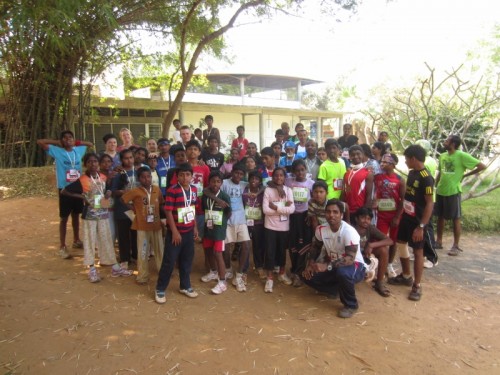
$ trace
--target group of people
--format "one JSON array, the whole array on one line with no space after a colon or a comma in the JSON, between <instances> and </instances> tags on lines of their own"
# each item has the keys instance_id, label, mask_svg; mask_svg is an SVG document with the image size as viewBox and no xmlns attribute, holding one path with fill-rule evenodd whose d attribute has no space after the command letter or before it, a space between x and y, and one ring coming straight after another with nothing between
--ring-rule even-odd
<instances>
[{"instance_id":1,"label":"group of people","mask_svg":"<svg viewBox=\"0 0 500 375\"><path fill-rule=\"evenodd\" d=\"M340 297L343 306L338 315L349 319L359 308L354 284L366 279L383 298L391 294L385 283L411 286L409 299L417 301L421 298L425 243L433 234L430 230L434 204L434 174L426 166L427 151L418 144L409 146L403 153L409 172L406 182L395 170L399 160L384 136L372 145L359 144L350 124L344 125L344 135L338 139L327 139L321 149L308 135L302 124L295 125L295 135L291 135L289 125L284 122L275 134L276 141L258 152L257 145L245 139L245 127L239 126L228 157L220 152L220 131L213 126L213 116L206 115L207 128L197 137L178 120L174 121L176 143L165 138L147 140L147 148L135 145L131 132L125 128L120 131L121 147L113 134L104 135L105 150L99 154L86 151L92 143L75 140L73 132L63 131L59 140L42 139L37 142L55 161L59 193L60 233L60 257L67 259L71 257L66 244L67 218L72 217L74 248L84 247L84 261L90 282L100 281L95 255L97 249L100 265L111 265L111 277L132 276L132 263L137 265L137 284L149 283L149 257L154 257L158 275L154 299L161 304L166 302L166 291L175 267L179 268L180 292L194 299L198 294L191 285L191 270L195 254L195 242L200 241L204 250L206 273L201 278L202 282L213 283L212 294L220 294L227 291L229 279L238 292L245 292L251 256L256 274L263 280L264 292L272 294L275 281L297 287L305 284L333 298ZM466 169L471 169L468 175L480 172L486 166L460 150L460 138L452 135L444 143L446 150L438 167L436 212L438 216L437 241L431 241L432 246L441 247L444 219L452 219L455 225L460 224L460 182ZM455 240L449 254L458 256L460 230L455 228ZM401 273L396 274L393 263L398 251L402 267ZM79 237L79 214L83 219L83 238ZM413 248L414 268L412 277L409 247ZM115 240L118 244L119 262L114 251ZM232 259L238 264L233 271Z\"/></svg>"}]
</instances>

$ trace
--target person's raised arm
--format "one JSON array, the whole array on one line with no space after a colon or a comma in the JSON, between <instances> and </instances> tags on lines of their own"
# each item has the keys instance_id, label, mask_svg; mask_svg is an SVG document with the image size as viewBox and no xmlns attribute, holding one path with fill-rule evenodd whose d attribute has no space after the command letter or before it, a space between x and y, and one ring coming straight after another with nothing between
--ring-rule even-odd
<instances>
[{"instance_id":1,"label":"person's raised arm","mask_svg":"<svg viewBox=\"0 0 500 375\"><path fill-rule=\"evenodd\" d=\"M52 145L62 147L60 140L46 139L39 139L38 138L37 143L44 151L47 151L49 149L49 145Z\"/></svg>"}]
</instances>

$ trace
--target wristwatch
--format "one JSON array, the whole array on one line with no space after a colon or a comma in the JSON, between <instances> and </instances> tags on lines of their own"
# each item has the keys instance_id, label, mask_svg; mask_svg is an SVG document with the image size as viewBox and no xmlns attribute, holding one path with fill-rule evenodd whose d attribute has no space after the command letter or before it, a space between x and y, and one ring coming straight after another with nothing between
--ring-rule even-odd
<instances>
[{"instance_id":1,"label":"wristwatch","mask_svg":"<svg viewBox=\"0 0 500 375\"><path fill-rule=\"evenodd\" d=\"M419 228L424 229L425 228L425 224L421 223L419 224Z\"/></svg>"},{"instance_id":2,"label":"wristwatch","mask_svg":"<svg viewBox=\"0 0 500 375\"><path fill-rule=\"evenodd\" d=\"M327 271L332 271L333 267L332 262L330 262L327 266Z\"/></svg>"}]
</instances>

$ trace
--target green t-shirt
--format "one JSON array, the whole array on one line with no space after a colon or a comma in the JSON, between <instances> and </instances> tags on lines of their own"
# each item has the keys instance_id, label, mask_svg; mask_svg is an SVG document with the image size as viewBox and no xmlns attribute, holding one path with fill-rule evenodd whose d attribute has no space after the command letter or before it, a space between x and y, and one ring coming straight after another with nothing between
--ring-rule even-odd
<instances>
[{"instance_id":1,"label":"green t-shirt","mask_svg":"<svg viewBox=\"0 0 500 375\"><path fill-rule=\"evenodd\" d=\"M224 240L226 237L227 223L231 210L230 204L231 202L230 197L224 192L221 189L217 197L229 204L228 207L224 208L224 209L205 195L202 196L202 207L205 214L204 233L204 238L215 240ZM212 227L208 228L207 224L209 219L211 221Z\"/></svg>"},{"instance_id":2,"label":"green t-shirt","mask_svg":"<svg viewBox=\"0 0 500 375\"><path fill-rule=\"evenodd\" d=\"M439 181L436 193L442 196L449 196L461 193L461 182L464 174L467 169L472 170L481 162L479 160L464 152L457 149L453 154L445 153L441 154L439 161L439 165L438 169L439 173Z\"/></svg>"},{"instance_id":3,"label":"green t-shirt","mask_svg":"<svg viewBox=\"0 0 500 375\"><path fill-rule=\"evenodd\" d=\"M426 167L429 171L432 177L435 178L436 176L436 172L438 165L437 161L432 157L427 155L424 163L425 169Z\"/></svg>"},{"instance_id":4,"label":"green t-shirt","mask_svg":"<svg viewBox=\"0 0 500 375\"><path fill-rule=\"evenodd\" d=\"M317 179L325 181L328 187L327 199L340 198L342 192L343 186L343 179L346 172L346 168L345 164L341 158L337 163L333 162L329 159L328 159L322 163L320 167Z\"/></svg>"}]
</instances>

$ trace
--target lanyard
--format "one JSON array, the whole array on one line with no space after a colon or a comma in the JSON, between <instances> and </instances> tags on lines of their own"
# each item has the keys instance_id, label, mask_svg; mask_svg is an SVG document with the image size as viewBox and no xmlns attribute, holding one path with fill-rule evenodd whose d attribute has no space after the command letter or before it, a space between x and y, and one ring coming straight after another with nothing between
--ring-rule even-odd
<instances>
[{"instance_id":1,"label":"lanyard","mask_svg":"<svg viewBox=\"0 0 500 375\"><path fill-rule=\"evenodd\" d=\"M257 195L255 198L251 198L250 195L251 194L252 194L251 190L249 188L248 191L248 202L250 206L250 207L254 208L256 207L257 199Z\"/></svg>"},{"instance_id":2,"label":"lanyard","mask_svg":"<svg viewBox=\"0 0 500 375\"><path fill-rule=\"evenodd\" d=\"M215 200L213 200L209 198L207 203L208 203L209 206L209 210L212 211L213 209L214 203L215 205ZM215 196L215 197L219 197L218 196L220 192L220 189Z\"/></svg>"},{"instance_id":3,"label":"lanyard","mask_svg":"<svg viewBox=\"0 0 500 375\"><path fill-rule=\"evenodd\" d=\"M316 164L316 159L313 159L311 164L310 162L310 159L308 158L305 159L308 171L309 172L311 172L311 168Z\"/></svg>"},{"instance_id":4,"label":"lanyard","mask_svg":"<svg viewBox=\"0 0 500 375\"><path fill-rule=\"evenodd\" d=\"M67 156L71 164L72 169L74 169L76 164L76 152L73 148L72 152L74 153L74 157L72 160L70 154L65 150Z\"/></svg>"},{"instance_id":5,"label":"lanyard","mask_svg":"<svg viewBox=\"0 0 500 375\"><path fill-rule=\"evenodd\" d=\"M94 179L94 177L90 175L91 180L94 185L95 185L98 190L99 193L103 196L104 196L104 190L103 192L102 182L98 173L97 175L97 179Z\"/></svg>"},{"instance_id":6,"label":"lanyard","mask_svg":"<svg viewBox=\"0 0 500 375\"><path fill-rule=\"evenodd\" d=\"M126 171L128 183L132 189L135 185L135 169L132 169L132 174L130 177L128 173L130 171ZM132 179L130 178L131 176L132 178Z\"/></svg>"},{"instance_id":7,"label":"lanyard","mask_svg":"<svg viewBox=\"0 0 500 375\"><path fill-rule=\"evenodd\" d=\"M189 207L191 205L192 197L192 191L190 186L189 188L189 201L188 199L185 191L183 187L179 184L178 184L181 189L183 193L185 205L185 207Z\"/></svg>"},{"instance_id":8,"label":"lanyard","mask_svg":"<svg viewBox=\"0 0 500 375\"><path fill-rule=\"evenodd\" d=\"M168 164L166 163L164 158L162 156L161 159L167 171L170 167L170 155L168 159Z\"/></svg>"},{"instance_id":9,"label":"lanyard","mask_svg":"<svg viewBox=\"0 0 500 375\"><path fill-rule=\"evenodd\" d=\"M148 200L148 206L152 205L151 204L151 199L152 189L152 185L151 187L150 185L149 190L149 191L145 189L147 188L142 187L145 192L146 192Z\"/></svg>"}]
</instances>

